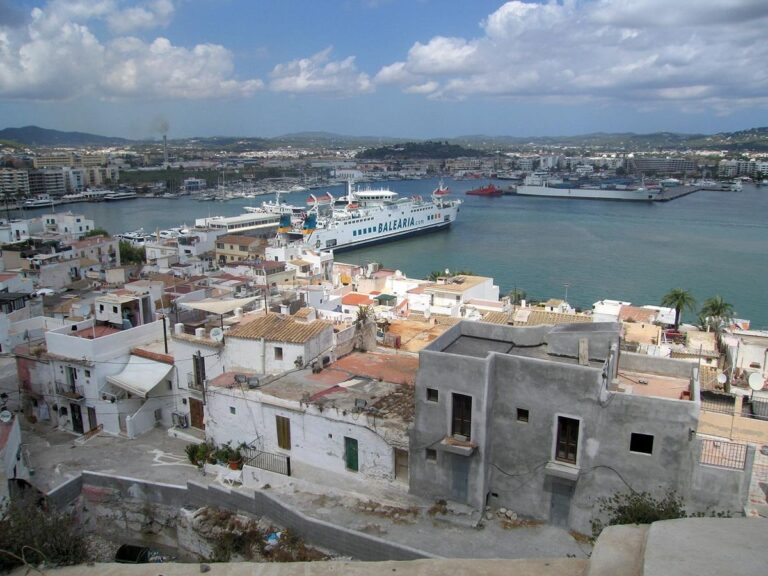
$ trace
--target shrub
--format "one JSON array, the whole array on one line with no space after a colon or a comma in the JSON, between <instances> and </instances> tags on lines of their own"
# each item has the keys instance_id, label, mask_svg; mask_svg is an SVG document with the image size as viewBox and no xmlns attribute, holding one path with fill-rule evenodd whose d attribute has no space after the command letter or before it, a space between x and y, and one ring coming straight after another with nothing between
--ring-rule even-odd
<instances>
[{"instance_id":1,"label":"shrub","mask_svg":"<svg viewBox=\"0 0 768 576\"><path fill-rule=\"evenodd\" d=\"M604 527L613 525L630 524L649 524L656 521L688 517L681 501L674 491L670 491L660 498L654 498L649 492L624 492L615 494L611 497L599 499L599 511L608 515L608 519L605 524L599 519L593 519L592 524L593 537L597 537Z\"/></svg>"},{"instance_id":2,"label":"shrub","mask_svg":"<svg viewBox=\"0 0 768 576\"><path fill-rule=\"evenodd\" d=\"M83 532L73 514L48 508L31 489L26 491L6 504L0 516L0 572L8 570L26 563L34 565L44 562L49 566L77 564L86 561L87 549Z\"/></svg>"}]
</instances>

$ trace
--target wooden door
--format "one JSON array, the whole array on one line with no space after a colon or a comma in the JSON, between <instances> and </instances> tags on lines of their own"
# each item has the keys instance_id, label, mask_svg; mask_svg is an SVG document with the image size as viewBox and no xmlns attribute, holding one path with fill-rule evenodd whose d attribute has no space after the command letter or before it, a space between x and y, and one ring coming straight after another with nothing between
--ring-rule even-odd
<instances>
[{"instance_id":1,"label":"wooden door","mask_svg":"<svg viewBox=\"0 0 768 576\"><path fill-rule=\"evenodd\" d=\"M203 403L199 400L193 398L189 398L190 414L190 423L192 427L202 430L206 429L205 428Z\"/></svg>"},{"instance_id":2,"label":"wooden door","mask_svg":"<svg viewBox=\"0 0 768 576\"><path fill-rule=\"evenodd\" d=\"M344 437L345 445L345 462L347 470L354 471L358 471L358 442L355 438Z\"/></svg>"},{"instance_id":3,"label":"wooden door","mask_svg":"<svg viewBox=\"0 0 768 576\"><path fill-rule=\"evenodd\" d=\"M96 411L94 407L87 407L88 420L89 424L89 431L95 429L98 425L97 420Z\"/></svg>"},{"instance_id":4,"label":"wooden door","mask_svg":"<svg viewBox=\"0 0 768 576\"><path fill-rule=\"evenodd\" d=\"M72 421L73 431L80 434L84 433L83 422L81 410L80 405L72 403L70 407L72 417Z\"/></svg>"},{"instance_id":5,"label":"wooden door","mask_svg":"<svg viewBox=\"0 0 768 576\"><path fill-rule=\"evenodd\" d=\"M409 464L408 457L408 453L406 450L398 449L394 449L395 465L395 478L398 480L408 482Z\"/></svg>"}]
</instances>

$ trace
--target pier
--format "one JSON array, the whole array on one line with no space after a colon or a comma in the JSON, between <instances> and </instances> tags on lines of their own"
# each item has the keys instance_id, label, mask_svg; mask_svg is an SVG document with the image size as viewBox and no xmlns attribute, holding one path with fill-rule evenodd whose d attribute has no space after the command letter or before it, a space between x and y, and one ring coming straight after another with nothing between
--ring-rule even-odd
<instances>
[{"instance_id":1,"label":"pier","mask_svg":"<svg viewBox=\"0 0 768 576\"><path fill-rule=\"evenodd\" d=\"M726 192L731 193L736 191L734 190L726 190L721 188L717 188L705 186L676 186L672 187L667 187L663 188L659 195L653 200L656 202L666 202L680 198L696 192L703 191Z\"/></svg>"}]
</instances>

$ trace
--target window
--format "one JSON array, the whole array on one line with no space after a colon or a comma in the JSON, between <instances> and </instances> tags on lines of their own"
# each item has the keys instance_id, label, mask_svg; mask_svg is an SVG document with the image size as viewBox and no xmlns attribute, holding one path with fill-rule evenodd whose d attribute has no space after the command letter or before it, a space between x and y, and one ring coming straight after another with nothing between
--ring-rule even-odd
<instances>
[{"instance_id":1,"label":"window","mask_svg":"<svg viewBox=\"0 0 768 576\"><path fill-rule=\"evenodd\" d=\"M236 413L236 408L234 406L230 406L230 414L235 415Z\"/></svg>"},{"instance_id":2,"label":"window","mask_svg":"<svg viewBox=\"0 0 768 576\"><path fill-rule=\"evenodd\" d=\"M431 402L435 402L435 403L439 401L439 394L438 390L430 388L427 388L427 401Z\"/></svg>"},{"instance_id":3,"label":"window","mask_svg":"<svg viewBox=\"0 0 768 576\"><path fill-rule=\"evenodd\" d=\"M645 454L652 454L653 450L654 436L640 433L632 433L630 441L630 451Z\"/></svg>"},{"instance_id":4,"label":"window","mask_svg":"<svg viewBox=\"0 0 768 576\"><path fill-rule=\"evenodd\" d=\"M289 417L277 416L276 417L277 443L280 448L286 450L291 450L290 420Z\"/></svg>"},{"instance_id":5,"label":"window","mask_svg":"<svg viewBox=\"0 0 768 576\"><path fill-rule=\"evenodd\" d=\"M283 358L283 351L282 347L275 347L274 350L274 354L275 360L282 360Z\"/></svg>"},{"instance_id":6,"label":"window","mask_svg":"<svg viewBox=\"0 0 768 576\"><path fill-rule=\"evenodd\" d=\"M425 457L427 461L437 462L437 449L427 448L425 451Z\"/></svg>"},{"instance_id":7,"label":"window","mask_svg":"<svg viewBox=\"0 0 768 576\"><path fill-rule=\"evenodd\" d=\"M518 408L517 411L517 420L521 422L525 422L525 423L529 422L529 411L528 409Z\"/></svg>"},{"instance_id":8,"label":"window","mask_svg":"<svg viewBox=\"0 0 768 576\"><path fill-rule=\"evenodd\" d=\"M577 460L577 455L579 428L579 421L574 419L560 416L558 420L556 448L555 458L559 461L576 464Z\"/></svg>"},{"instance_id":9,"label":"window","mask_svg":"<svg viewBox=\"0 0 768 576\"><path fill-rule=\"evenodd\" d=\"M84 370L85 376L86 377L90 377L91 375L90 370L86 370L88 369Z\"/></svg>"},{"instance_id":10,"label":"window","mask_svg":"<svg viewBox=\"0 0 768 576\"><path fill-rule=\"evenodd\" d=\"M467 440L471 439L471 426L472 398L466 395L454 393L453 398L452 425L451 435L457 435L464 436Z\"/></svg>"}]
</instances>

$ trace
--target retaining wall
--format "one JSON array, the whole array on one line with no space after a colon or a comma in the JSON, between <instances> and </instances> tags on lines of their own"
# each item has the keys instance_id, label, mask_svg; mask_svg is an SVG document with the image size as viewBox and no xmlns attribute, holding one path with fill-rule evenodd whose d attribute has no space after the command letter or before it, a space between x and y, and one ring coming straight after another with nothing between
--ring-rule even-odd
<instances>
[{"instance_id":1,"label":"retaining wall","mask_svg":"<svg viewBox=\"0 0 768 576\"><path fill-rule=\"evenodd\" d=\"M223 508L242 513L266 517L300 536L308 543L363 561L410 560L436 557L428 553L329 523L306 515L269 494L262 491L247 493L218 486L189 482L184 486L156 483L126 477L83 471L81 475L56 488L48 496L52 504L58 507L66 506L82 494L87 498L97 498L104 490L125 499L178 507L197 508L207 506Z\"/></svg>"}]
</instances>

